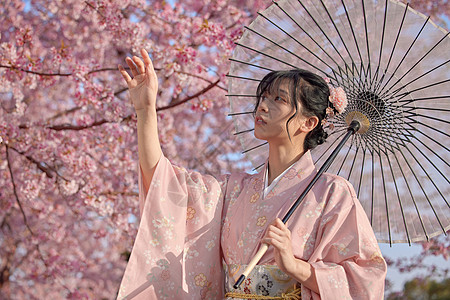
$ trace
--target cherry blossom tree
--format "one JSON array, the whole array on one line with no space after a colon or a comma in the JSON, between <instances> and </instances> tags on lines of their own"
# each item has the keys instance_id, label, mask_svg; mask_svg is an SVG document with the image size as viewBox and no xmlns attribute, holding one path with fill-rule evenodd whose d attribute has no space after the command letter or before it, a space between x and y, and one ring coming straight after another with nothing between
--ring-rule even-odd
<instances>
[{"instance_id":1,"label":"cherry blossom tree","mask_svg":"<svg viewBox=\"0 0 450 300\"><path fill-rule=\"evenodd\" d=\"M117 64L144 47L150 52L160 80L158 111L160 138L165 155L176 163L202 172L215 174L248 168L232 135L232 124L228 116L227 85L228 60L245 24L249 24L258 11L270 5L270 0L191 0L175 1L153 0L70 0L62 1L40 0L1 0L0 32L0 298L13 299L112 299L116 294L137 229L137 150L134 112L126 91L126 86L117 70ZM429 1L415 1L423 4L423 12L437 14L442 11Z\"/></svg>"}]
</instances>

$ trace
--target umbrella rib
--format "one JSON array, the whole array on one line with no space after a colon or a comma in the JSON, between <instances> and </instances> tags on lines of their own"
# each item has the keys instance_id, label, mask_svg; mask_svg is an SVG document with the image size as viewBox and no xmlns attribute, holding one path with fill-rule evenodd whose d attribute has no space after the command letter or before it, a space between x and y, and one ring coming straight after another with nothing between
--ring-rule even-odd
<instances>
[{"instance_id":1,"label":"umbrella rib","mask_svg":"<svg viewBox=\"0 0 450 300\"><path fill-rule=\"evenodd\" d=\"M426 239L429 240L429 237L424 224L422 218L421 214L417 206L417 204L413 194L410 186L407 180L406 179L405 172L404 174L403 168L399 162L397 157L394 152L394 157L395 157L401 173L411 197L411 199L413 203L421 225L425 235ZM400 150L400 152L405 160L407 160L406 159L403 153Z\"/></svg>"},{"instance_id":2,"label":"umbrella rib","mask_svg":"<svg viewBox=\"0 0 450 300\"><path fill-rule=\"evenodd\" d=\"M244 44L236 43L237 46L240 46L247 49L255 52L262 55L270 58L274 60L278 61L291 67L297 69L297 67L284 61L272 56L268 54L255 49L248 46L242 45ZM326 73L320 70L318 71L320 71L325 74L327 74ZM230 76L232 75L228 75L226 76ZM260 81L259 79L258 81Z\"/></svg>"},{"instance_id":3,"label":"umbrella rib","mask_svg":"<svg viewBox=\"0 0 450 300\"><path fill-rule=\"evenodd\" d=\"M350 143L350 147L348 147L347 152L337 172L337 175L340 175L340 173L345 162L348 156L353 145L354 144ZM353 141L353 137L352 135L352 139Z\"/></svg>"},{"instance_id":4,"label":"umbrella rib","mask_svg":"<svg viewBox=\"0 0 450 300\"><path fill-rule=\"evenodd\" d=\"M450 205L445 198L438 187L436 185L429 175L424 167L420 164L418 160L413 154L410 149L406 147L406 148L410 154L414 157L415 160L421 168L433 185L449 208L450 206ZM415 144L411 143L420 153L420 154L426 158L441 175L443 175L437 168L429 159ZM448 179L446 177L447 181L448 183Z\"/></svg>"},{"instance_id":5,"label":"umbrella rib","mask_svg":"<svg viewBox=\"0 0 450 300\"><path fill-rule=\"evenodd\" d=\"M394 141L394 137L392 135L392 131L395 129L399 130L399 128L394 127L391 127L387 128L377 128L377 130L372 132L372 135L375 137L382 139L392 138Z\"/></svg>"},{"instance_id":6,"label":"umbrella rib","mask_svg":"<svg viewBox=\"0 0 450 300\"><path fill-rule=\"evenodd\" d=\"M412 200L416 209L417 214L421 224L422 228L427 239L428 240L429 238L425 227L419 210L416 203L415 199L405 175L403 171L403 168L399 162L399 161L395 152L391 150L394 155L395 158L400 171L401 171L402 175L403 178L406 184ZM403 153L402 151L399 151L402 155L405 161L407 162L406 158ZM412 171L411 167L408 162L407 164L411 171Z\"/></svg>"},{"instance_id":7,"label":"umbrella rib","mask_svg":"<svg viewBox=\"0 0 450 300\"><path fill-rule=\"evenodd\" d=\"M440 130L425 123L421 123L414 120L413 121L412 123L419 124L429 128L435 131L448 137L450 137L450 135ZM448 151L447 147L443 145L436 140L432 138L420 130L416 128L415 131L419 132L428 138L436 143L440 146ZM409 116L408 119L410 119Z\"/></svg>"},{"instance_id":8,"label":"umbrella rib","mask_svg":"<svg viewBox=\"0 0 450 300\"><path fill-rule=\"evenodd\" d=\"M443 99L450 98L450 95L447 95L443 96L438 96L428 97L418 98L402 100L397 100L397 102L402 103L410 104L410 103L418 101L425 101L439 99Z\"/></svg>"},{"instance_id":9,"label":"umbrella rib","mask_svg":"<svg viewBox=\"0 0 450 300\"><path fill-rule=\"evenodd\" d=\"M226 76L229 77L239 79L254 81L259 82L262 80L258 79L252 78L240 76L227 74Z\"/></svg>"},{"instance_id":10,"label":"umbrella rib","mask_svg":"<svg viewBox=\"0 0 450 300\"><path fill-rule=\"evenodd\" d=\"M406 105L408 104L404 104L397 107L400 108L405 108L404 112L408 112L408 113L416 115L417 114L412 111L417 110L424 110L433 111L446 112L450 112L450 109L435 108L427 107L421 107L415 106L417 107L411 106ZM399 111L403 111L401 110L399 109Z\"/></svg>"},{"instance_id":11,"label":"umbrella rib","mask_svg":"<svg viewBox=\"0 0 450 300\"><path fill-rule=\"evenodd\" d=\"M425 168L421 165L419 161L409 148L405 146L404 148L406 148L411 155L422 169L432 183L447 205L448 206L450 207L450 205L442 194L440 190L436 185L427 172ZM415 143L414 143L410 140L408 140L409 144L410 144L419 151L422 156L426 158L426 159L441 175L448 183L450 183L449 179L445 176L444 175L430 159L427 155L425 155L419 147L417 147ZM446 163L448 167L450 165L446 162L436 153L423 142L416 136L414 135L410 135L417 140L422 144L437 157L439 158L445 163ZM426 135L422 132L420 132L428 138L432 139ZM404 129L409 132L409 129ZM449 150L444 147L447 151Z\"/></svg>"},{"instance_id":12,"label":"umbrella rib","mask_svg":"<svg viewBox=\"0 0 450 300\"><path fill-rule=\"evenodd\" d=\"M442 230L445 234L445 229L441 222L439 217L436 212L428 196L423 187L409 163L405 156L404 156L403 152L400 151L400 152L404 158L406 163L411 171L411 173L414 177L427 201L431 208L438 222L441 227ZM410 152L408 148L406 148L410 153L413 158L418 162L417 158Z\"/></svg>"},{"instance_id":13,"label":"umbrella rib","mask_svg":"<svg viewBox=\"0 0 450 300\"><path fill-rule=\"evenodd\" d=\"M396 178L394 174L392 165L391 160L387 154L386 155L386 159L389 165L389 169L391 173L398 199L402 217L409 245L411 243L408 229L404 213L400 195L398 187ZM381 171L383 179L382 180L385 191L385 197L386 207L388 207L387 200L386 190L385 185L384 173L385 172ZM396 158L397 164L401 169L396 154L391 143L387 144L391 147L390 152L393 153L394 157ZM385 148L388 152L388 146L387 148L386 143L383 142ZM382 169L381 158L380 161L380 169L383 170ZM387 211L387 216L389 220L389 218L388 209ZM397 133L397 138L401 139L398 135Z\"/></svg>"},{"instance_id":14,"label":"umbrella rib","mask_svg":"<svg viewBox=\"0 0 450 300\"><path fill-rule=\"evenodd\" d=\"M350 180L350 177L352 173L354 165L355 165L356 160L360 147L356 145L355 144L356 150L356 151L354 155L352 163L350 168L349 173L347 180Z\"/></svg>"},{"instance_id":15,"label":"umbrella rib","mask_svg":"<svg viewBox=\"0 0 450 300\"><path fill-rule=\"evenodd\" d=\"M374 83L378 81L378 76L380 69L382 55L383 49L385 47L383 47L385 35L385 30L387 19L388 4L388 0L385 0L385 7L383 23L382 36L381 35L380 49L378 61L377 70L373 79Z\"/></svg>"},{"instance_id":16,"label":"umbrella rib","mask_svg":"<svg viewBox=\"0 0 450 300\"><path fill-rule=\"evenodd\" d=\"M394 129L399 130L402 128L394 128L390 127L392 128L381 129L381 127L378 131L374 131L372 134L372 136L378 140L378 139L382 140L386 140L390 142L391 143L398 144L395 140L395 136L394 138L393 133ZM397 137L404 142L408 140L403 140L401 137Z\"/></svg>"},{"instance_id":17,"label":"umbrella rib","mask_svg":"<svg viewBox=\"0 0 450 300\"><path fill-rule=\"evenodd\" d=\"M398 88L394 91L391 93L386 95L385 97L390 97L397 94L400 91L409 85L423 77L441 67L445 65L450 62L450 60L446 60L448 61L444 62L430 70L426 72L407 83ZM394 86L408 73L405 73L404 76L403 76L399 79L397 81L393 86ZM408 72L413 69L411 68ZM415 66L418 64L416 63L414 66ZM422 56L421 61L423 58Z\"/></svg>"},{"instance_id":18,"label":"umbrella rib","mask_svg":"<svg viewBox=\"0 0 450 300\"><path fill-rule=\"evenodd\" d=\"M358 188L358 192L357 194L359 199L360 190L361 192L362 177L364 169L364 165L366 153L365 149L363 152L363 159L361 165L361 170L359 178ZM373 199L372 200L373 202Z\"/></svg>"},{"instance_id":19,"label":"umbrella rib","mask_svg":"<svg viewBox=\"0 0 450 300\"><path fill-rule=\"evenodd\" d=\"M351 69L350 68L345 60L342 56L340 52L336 47L322 28L319 24L314 18L309 11L303 4L300 0L298 0L298 1L303 8L316 25L317 26L333 48L337 54L345 64L347 70ZM275 2L276 5L287 15L291 18L298 27L304 31L313 42L322 49L316 41L315 39L314 39L305 31L302 28L291 16L285 12L283 8L282 8ZM355 65L355 63L350 53L347 48L347 46L343 41L340 32L336 30L343 43L342 43L352 61L352 64ZM322 4L325 8L325 11L329 14L327 9L321 0ZM329 16L329 17L334 26L336 27L332 18ZM327 52L325 50L321 50L323 51L329 56ZM338 65L339 67L339 64L335 64Z\"/></svg>"},{"instance_id":20,"label":"umbrella rib","mask_svg":"<svg viewBox=\"0 0 450 300\"><path fill-rule=\"evenodd\" d=\"M373 174L375 169L374 154L374 153L378 153L376 154L380 155L376 150L376 148L372 139L367 139L367 141L366 142L371 144L371 147L369 151L371 155L371 167L372 173ZM372 226L373 224L374 204L374 198L375 180L374 182L375 177L372 175L371 178L371 197L372 201L371 206L371 211L370 222ZM375 137L375 139L379 139L377 138Z\"/></svg>"},{"instance_id":21,"label":"umbrella rib","mask_svg":"<svg viewBox=\"0 0 450 300\"><path fill-rule=\"evenodd\" d=\"M304 59L299 56L288 49L282 46L281 45L258 32L248 27L244 27L248 30L258 35L264 39L265 39L273 44L294 56L300 60L307 64L311 67L326 75L328 74Z\"/></svg>"},{"instance_id":22,"label":"umbrella rib","mask_svg":"<svg viewBox=\"0 0 450 300\"><path fill-rule=\"evenodd\" d=\"M431 84L414 89L415 90L405 92L399 95L397 95L395 96L399 98L396 100L400 100L405 97L415 92L431 87L445 83L450 81L450 79L447 79L442 81L436 82L435 82ZM389 97L389 98L385 100L390 100L395 98L393 97Z\"/></svg>"},{"instance_id":23,"label":"umbrella rib","mask_svg":"<svg viewBox=\"0 0 450 300\"><path fill-rule=\"evenodd\" d=\"M229 113L228 116L232 116L243 115L255 113L252 111L250 112L243 112Z\"/></svg>"},{"instance_id":24,"label":"umbrella rib","mask_svg":"<svg viewBox=\"0 0 450 300\"><path fill-rule=\"evenodd\" d=\"M343 6L348 22L351 30L352 34L357 50L361 63L361 69L363 65L362 63L363 61L359 46L357 42L357 40L354 31L349 15L348 16L348 11L345 5L344 0L341 0L341 2ZM353 62L353 59L352 60Z\"/></svg>"},{"instance_id":25,"label":"umbrella rib","mask_svg":"<svg viewBox=\"0 0 450 300\"><path fill-rule=\"evenodd\" d=\"M380 168L382 177L382 182L384 193L384 197L386 209L386 219L388 227L389 238L389 242L391 246L392 244L392 240L390 223L389 212L387 197L386 187L385 183L385 179L383 170L383 166L380 152L378 155L380 164ZM388 155L385 156L388 157Z\"/></svg>"},{"instance_id":26,"label":"umbrella rib","mask_svg":"<svg viewBox=\"0 0 450 300\"><path fill-rule=\"evenodd\" d=\"M311 54L319 60L334 72L334 69L322 59L312 51L304 45L289 33L287 32L277 24L270 19L266 16L261 13L257 13L261 16L284 33L301 46ZM336 61L327 53L326 53L329 58L340 68ZM307 34L304 30L304 29L300 27L303 31ZM341 74L342 79L344 79L342 76ZM324 51L322 48L321 49Z\"/></svg>"},{"instance_id":27,"label":"umbrella rib","mask_svg":"<svg viewBox=\"0 0 450 300\"><path fill-rule=\"evenodd\" d=\"M446 123L446 124L450 124L450 121L442 119L441 119L434 117L421 114L416 113L412 113L415 115L413 116L417 116L433 120ZM450 135L446 135L449 137L450 137ZM443 111L447 111L445 110L440 110Z\"/></svg>"},{"instance_id":28,"label":"umbrella rib","mask_svg":"<svg viewBox=\"0 0 450 300\"><path fill-rule=\"evenodd\" d=\"M362 7L364 19L365 34L366 40L367 53L368 61L368 68L369 76L365 76L365 80L367 84L367 79L368 77L370 78L372 77L371 66L370 49L368 37L367 22L366 11L364 3L364 0L362 0ZM371 89L372 85L370 82L370 87Z\"/></svg>"},{"instance_id":29,"label":"umbrella rib","mask_svg":"<svg viewBox=\"0 0 450 300\"><path fill-rule=\"evenodd\" d=\"M246 150L241 153L244 154L248 152L256 149L267 144L267 142L265 142L263 143L258 145Z\"/></svg>"},{"instance_id":30,"label":"umbrella rib","mask_svg":"<svg viewBox=\"0 0 450 300\"><path fill-rule=\"evenodd\" d=\"M245 130L237 132L236 132L232 135L236 135L236 136L241 134L250 132L254 131L254 128Z\"/></svg>"},{"instance_id":31,"label":"umbrella rib","mask_svg":"<svg viewBox=\"0 0 450 300\"><path fill-rule=\"evenodd\" d=\"M404 10L403 16L401 21L400 26L398 30L396 38L393 46L391 52L388 62L385 68L382 76L377 87L375 89L376 94L379 94L379 89L383 81L388 69L392 59L394 52L396 48L397 43L401 33L406 15L409 5L409 3L407 3L405 7L405 12Z\"/></svg>"},{"instance_id":32,"label":"umbrella rib","mask_svg":"<svg viewBox=\"0 0 450 300\"><path fill-rule=\"evenodd\" d=\"M446 161L431 148L427 145L420 139L415 136L413 136L414 138L424 146L437 157L445 164L449 167L450 167L449 163ZM442 175L442 177L446 179L448 183L450 183L449 178L448 180L447 176L444 176L439 169L435 167L438 172ZM429 137L423 133L424 132L419 131L420 133L430 139L430 137ZM407 129L406 130L409 134L409 130ZM448 151L448 149L444 147L447 151ZM435 143L436 141L432 139ZM426 155L427 159L429 158ZM442 146L441 144L438 145Z\"/></svg>"},{"instance_id":33,"label":"umbrella rib","mask_svg":"<svg viewBox=\"0 0 450 300\"><path fill-rule=\"evenodd\" d=\"M429 17L428 17L409 47L398 64L396 68L391 74L389 78L385 83L381 90L384 90L388 84L392 79L397 72L400 67L403 63L406 57L407 56L419 37L429 20ZM415 65L407 71L403 76L402 78L410 71L415 67ZM419 62L428 54L427 52L419 61ZM431 50L435 48L438 45L436 44ZM383 98L386 93L382 93ZM396 85L394 84L393 83L392 87Z\"/></svg>"},{"instance_id":34,"label":"umbrella rib","mask_svg":"<svg viewBox=\"0 0 450 300\"><path fill-rule=\"evenodd\" d=\"M266 164L264 163L261 164L253 169L252 171L255 171L259 169L260 168Z\"/></svg>"},{"instance_id":35,"label":"umbrella rib","mask_svg":"<svg viewBox=\"0 0 450 300\"><path fill-rule=\"evenodd\" d=\"M338 68L340 72L338 72L321 58L307 47L300 42L300 41L290 34L269 18L261 13L257 13L262 17L268 21L289 37L306 50L325 65L334 73L332 74L338 75L343 81L347 80L348 83L348 78L342 75L342 69L338 63L316 42L312 38L282 7L277 5L277 7L287 15L308 37L315 42L318 47L329 57ZM279 46L279 44L272 41L270 41L283 49L283 47ZM303 61L305 61L297 56L298 55L292 54ZM343 62L347 65L345 61ZM287 52L291 53L290 51Z\"/></svg>"},{"instance_id":36,"label":"umbrella rib","mask_svg":"<svg viewBox=\"0 0 450 300\"><path fill-rule=\"evenodd\" d=\"M372 198L371 209L371 225L373 225L373 221L374 205L374 177L372 174L371 180L372 178L371 185L372 183L371 189L371 193L372 195L371 200ZM373 147L372 145L371 156L372 168L372 172L373 174L375 169L374 162L374 152Z\"/></svg>"},{"instance_id":37,"label":"umbrella rib","mask_svg":"<svg viewBox=\"0 0 450 300\"><path fill-rule=\"evenodd\" d=\"M231 58L228 60L232 61L242 64L243 64L255 67L266 70L270 72L273 71L272 69L268 68L258 65L247 62L241 60L233 59L235 58Z\"/></svg>"},{"instance_id":38,"label":"umbrella rib","mask_svg":"<svg viewBox=\"0 0 450 300\"><path fill-rule=\"evenodd\" d=\"M442 118L438 118L431 116L425 115L415 112L417 110L437 111L442 112L450 112L450 110L448 109L436 108L420 107L408 106L404 104L405 105L396 106L392 105L392 112L396 112L395 114L396 116L402 113L404 114L404 118L406 118L410 119L414 117L421 117L441 122L450 123L450 121L448 121Z\"/></svg>"},{"instance_id":39,"label":"umbrella rib","mask_svg":"<svg viewBox=\"0 0 450 300\"><path fill-rule=\"evenodd\" d=\"M345 60L340 53L328 36L308 10L303 4L301 0L297 0L303 8L323 34L337 54L339 56L346 66L348 66ZM297 25L297 26L310 37L313 42L321 49L331 58L329 54L318 44L316 40L311 37L298 23L299 22L295 21L282 7L281 8L277 2L273 2ZM352 60L353 61L350 54L347 49L347 52ZM343 43L345 48L346 47L345 43ZM339 31L338 34L340 35Z\"/></svg>"},{"instance_id":40,"label":"umbrella rib","mask_svg":"<svg viewBox=\"0 0 450 300\"><path fill-rule=\"evenodd\" d=\"M411 245L411 242L408 227L406 221L400 194L399 189L397 185L397 180L394 174L392 165L390 160L388 156L387 158L395 187L400 208L403 222L405 229L408 241L408 244ZM392 151L396 160L398 166L401 168L397 157L394 151Z\"/></svg>"},{"instance_id":41,"label":"umbrella rib","mask_svg":"<svg viewBox=\"0 0 450 300\"><path fill-rule=\"evenodd\" d=\"M350 52L347 46L342 37L341 33L338 29L334 20L329 12L328 8L326 6L323 1L324 0L320 0L321 3L330 21L333 25L335 29L335 30L339 37L348 55L352 62L352 65L356 65ZM334 43L330 40L323 30L319 27L319 28L333 47L334 48L336 52L342 60L347 68L348 69L349 67L347 63L341 55L339 51L334 47ZM314 21L317 26L317 23L314 18L312 18L311 14L306 9L303 5L302 3L301 3L303 7ZM357 76L360 76L359 72Z\"/></svg>"},{"instance_id":42,"label":"umbrella rib","mask_svg":"<svg viewBox=\"0 0 450 300\"><path fill-rule=\"evenodd\" d=\"M344 135L345 135L346 131L343 130L345 130L347 129L343 129L341 130L337 130L332 132L329 136L334 135L332 134L339 133L340 131L344 131L341 135L337 137L336 138L328 147L325 151L323 151L321 155L316 159L315 163L319 161L325 154L325 153L329 151L334 144Z\"/></svg>"},{"instance_id":43,"label":"umbrella rib","mask_svg":"<svg viewBox=\"0 0 450 300\"><path fill-rule=\"evenodd\" d=\"M386 143L386 140L381 138L376 138L376 141L378 145L378 149L381 151L378 154L380 166L380 170L382 178L382 183L384 192L384 196L386 211L386 220L388 228L389 240L390 245L392 245L391 227L390 224L389 209L387 197L386 185L385 182L386 182L383 170L383 164L381 156L382 152L385 156L389 163L391 172L392 172L392 169L388 153L387 154L388 149L387 145L389 145L392 149L392 144L390 143ZM382 144L386 151L382 151L381 146ZM393 176L394 181L395 183L395 177ZM391 152L393 152L394 154L394 152L391 148ZM395 184L394 182L396 188L397 189L396 182ZM397 194L398 194L398 190L397 190ZM408 239L409 241L409 237L408 235ZM406 222L405 225L406 227Z\"/></svg>"},{"instance_id":44,"label":"umbrella rib","mask_svg":"<svg viewBox=\"0 0 450 300\"><path fill-rule=\"evenodd\" d=\"M407 71L403 74L403 76L396 81L392 86L393 87L399 83L409 72L413 69L430 53L446 38L447 38L450 32L449 32L440 40L429 50ZM447 61L436 67L425 73L412 81L413 82L419 79L432 71L442 66L443 65L447 64L450 60L447 60ZM395 94L400 90L403 89L406 85L404 85L392 93Z\"/></svg>"},{"instance_id":45,"label":"umbrella rib","mask_svg":"<svg viewBox=\"0 0 450 300\"><path fill-rule=\"evenodd\" d=\"M353 81L349 81L348 78L345 78L346 83L344 86L344 81L343 79L342 84L347 90L351 90L351 87L356 88L357 88L355 84L355 83L354 79ZM335 72L334 70L332 71L335 75L336 74ZM341 74L338 76L342 78L342 75ZM337 78L337 76L336 75L333 77ZM346 64L347 68L348 70L348 67ZM338 69L341 70L341 68ZM345 75L348 76L348 75L349 74ZM347 71L346 73L348 73Z\"/></svg>"},{"instance_id":46,"label":"umbrella rib","mask_svg":"<svg viewBox=\"0 0 450 300\"><path fill-rule=\"evenodd\" d=\"M227 94L224 96L231 97L250 97L254 98L258 96L255 94Z\"/></svg>"}]
</instances>

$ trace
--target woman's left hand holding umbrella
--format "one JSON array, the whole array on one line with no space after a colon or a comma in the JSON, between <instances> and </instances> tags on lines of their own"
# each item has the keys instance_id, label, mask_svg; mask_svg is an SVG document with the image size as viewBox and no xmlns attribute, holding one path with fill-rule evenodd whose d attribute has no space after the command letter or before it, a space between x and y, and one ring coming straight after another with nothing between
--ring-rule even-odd
<instances>
[{"instance_id":1,"label":"woman's left hand holding umbrella","mask_svg":"<svg viewBox=\"0 0 450 300\"><path fill-rule=\"evenodd\" d=\"M275 261L278 267L284 272L302 284L303 284L313 291L319 294L319 290L313 267L308 262L298 259L294 256L292 248L291 233L287 226L278 218L270 224L262 241L262 242L273 246Z\"/></svg>"}]
</instances>

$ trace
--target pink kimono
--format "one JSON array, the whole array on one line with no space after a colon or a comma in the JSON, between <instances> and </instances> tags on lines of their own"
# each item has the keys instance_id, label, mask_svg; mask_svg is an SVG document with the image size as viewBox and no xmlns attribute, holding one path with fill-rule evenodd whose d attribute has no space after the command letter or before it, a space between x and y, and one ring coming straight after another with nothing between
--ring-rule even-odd
<instances>
[{"instance_id":1,"label":"pink kimono","mask_svg":"<svg viewBox=\"0 0 450 300\"><path fill-rule=\"evenodd\" d=\"M140 203L141 219L138 232L119 292L119 299L221 299L224 295L224 277L222 263L229 265L247 264L257 251L266 228L276 217L282 218L317 171L309 151L286 172L268 195L263 198L264 170L257 174L233 174L220 180L174 166L164 157L160 159L147 195L145 195L140 175ZM302 299L383 299L386 266L367 217L356 196L352 186L344 178L324 173L287 223L292 235L293 249L295 257L310 262L315 269L320 295L302 285ZM271 265L275 264L271 246L258 264ZM239 277L239 273L229 280Z\"/></svg>"}]
</instances>

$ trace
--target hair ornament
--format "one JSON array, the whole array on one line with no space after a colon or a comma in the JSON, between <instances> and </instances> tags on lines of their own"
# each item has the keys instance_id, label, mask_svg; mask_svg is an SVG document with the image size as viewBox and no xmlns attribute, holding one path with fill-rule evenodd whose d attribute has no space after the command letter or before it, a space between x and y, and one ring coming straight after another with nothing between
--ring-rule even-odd
<instances>
[{"instance_id":1,"label":"hair ornament","mask_svg":"<svg viewBox=\"0 0 450 300\"><path fill-rule=\"evenodd\" d=\"M335 87L330 84L330 79L327 77L323 78L328 85L330 91L330 95L328 99L332 106L327 107L326 114L325 118L324 118L321 123L323 127L326 124L328 119L333 118L335 115L340 114L345 111L348 103L347 96L343 88L341 87ZM331 124L328 124L333 131L334 126Z\"/></svg>"},{"instance_id":2,"label":"hair ornament","mask_svg":"<svg viewBox=\"0 0 450 300\"><path fill-rule=\"evenodd\" d=\"M345 92L342 87L336 87L329 86L330 90L330 93L329 100L338 113L339 114L345 111L345 107L346 108L348 103L347 96Z\"/></svg>"}]
</instances>

